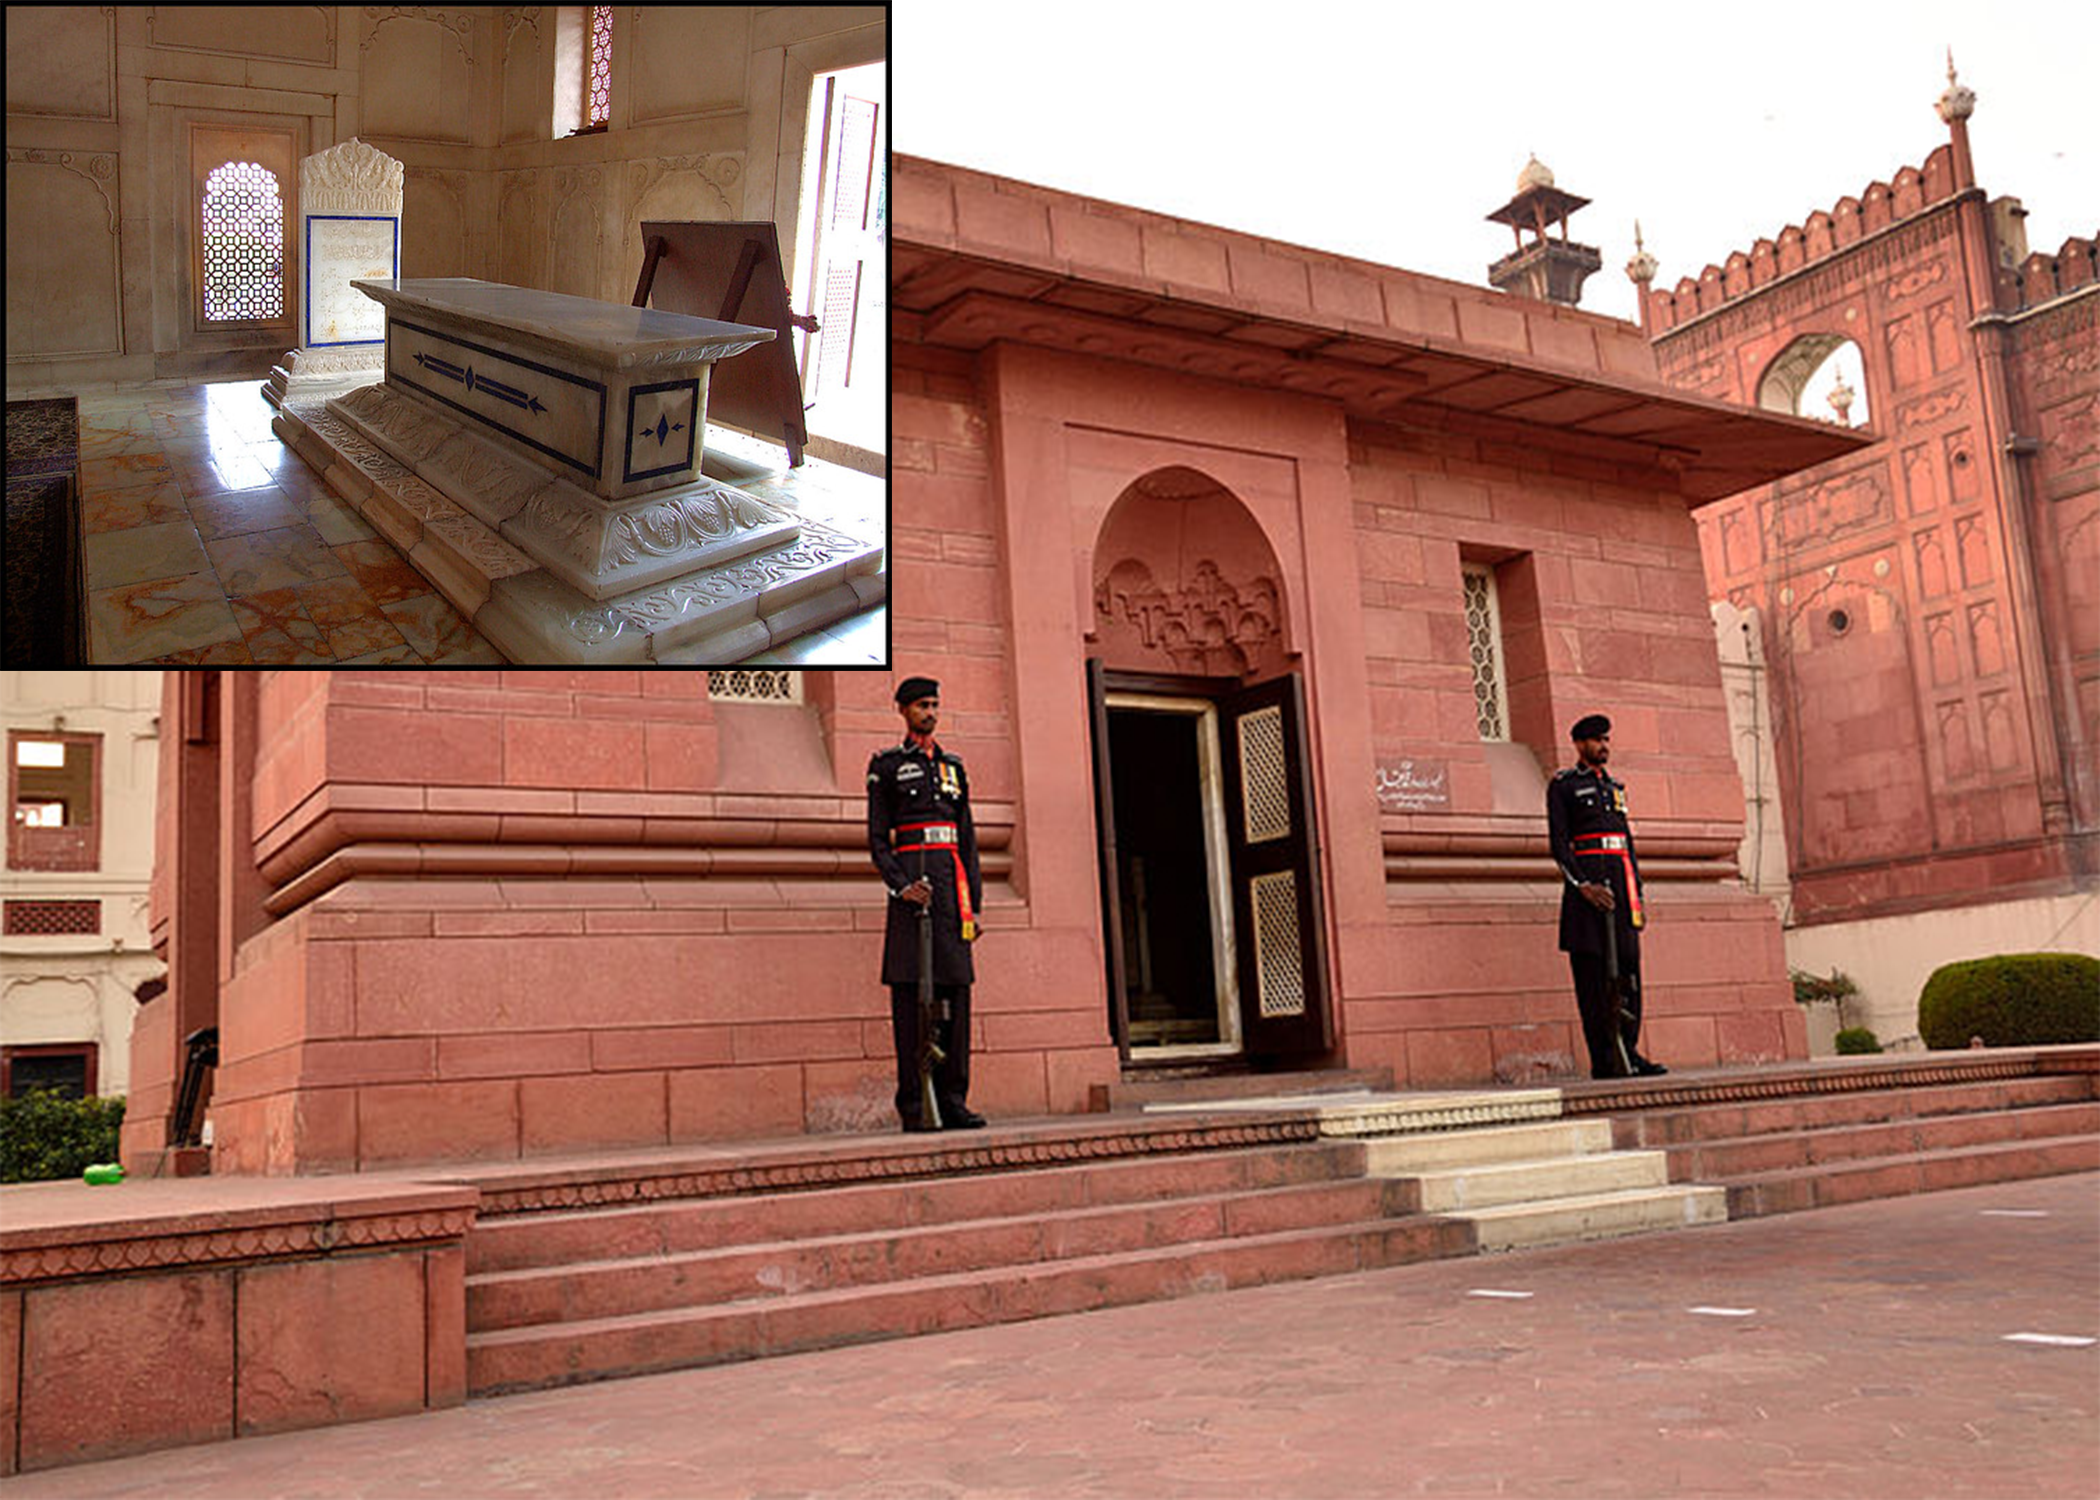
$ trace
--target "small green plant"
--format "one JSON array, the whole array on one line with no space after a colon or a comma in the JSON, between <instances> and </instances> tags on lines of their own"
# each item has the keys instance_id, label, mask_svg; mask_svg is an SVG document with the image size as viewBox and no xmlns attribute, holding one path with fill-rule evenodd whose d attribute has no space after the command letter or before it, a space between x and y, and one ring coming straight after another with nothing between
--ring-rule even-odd
<instances>
[{"instance_id":1,"label":"small green plant","mask_svg":"<svg viewBox=\"0 0 2100 1500\"><path fill-rule=\"evenodd\" d=\"M12 1098L0 1098L0 1184L77 1177L90 1164L118 1160L118 1138L125 1105L123 1098L71 1099L53 1091L40 1089Z\"/></svg>"},{"instance_id":2,"label":"small green plant","mask_svg":"<svg viewBox=\"0 0 2100 1500\"><path fill-rule=\"evenodd\" d=\"M1884 1049L1872 1030L1866 1027L1848 1027L1837 1032L1834 1039L1836 1052L1840 1055L1880 1054Z\"/></svg>"},{"instance_id":3,"label":"small green plant","mask_svg":"<svg viewBox=\"0 0 2100 1500\"><path fill-rule=\"evenodd\" d=\"M1858 993L1858 987L1850 977L1835 969L1826 978L1804 970L1797 969L1789 971L1796 1002L1804 1005L1819 1001L1839 1002Z\"/></svg>"},{"instance_id":4,"label":"small green plant","mask_svg":"<svg viewBox=\"0 0 2100 1500\"><path fill-rule=\"evenodd\" d=\"M2100 1041L2100 957L2066 953L2010 954L1947 964L1936 970L1926 982L1918 1002L1919 1033L1928 1047L1935 1049L1965 1048L1977 1037L1988 1046L2021 1046Z\"/></svg>"}]
</instances>

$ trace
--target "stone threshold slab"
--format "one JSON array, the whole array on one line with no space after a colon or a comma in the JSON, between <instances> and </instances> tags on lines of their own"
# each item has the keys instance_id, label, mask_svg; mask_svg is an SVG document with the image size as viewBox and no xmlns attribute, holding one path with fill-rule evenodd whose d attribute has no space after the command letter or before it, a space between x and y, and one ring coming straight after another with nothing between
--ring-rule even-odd
<instances>
[{"instance_id":1,"label":"stone threshold slab","mask_svg":"<svg viewBox=\"0 0 2100 1500\"><path fill-rule=\"evenodd\" d=\"M601 600L586 595L319 400L292 398L280 404L272 428L348 504L396 547L512 663L580 665L730 665L887 599L884 546L808 520L792 523L799 535Z\"/></svg>"},{"instance_id":2,"label":"stone threshold slab","mask_svg":"<svg viewBox=\"0 0 2100 1500\"><path fill-rule=\"evenodd\" d=\"M1193 1103L1149 1103L1143 1107L1147 1113L1192 1113L1225 1112L1309 1114L1316 1119L1322 1137L1360 1138L1558 1118L1562 1112L1562 1093L1558 1088L1375 1094L1367 1090L1355 1094L1244 1098Z\"/></svg>"}]
</instances>

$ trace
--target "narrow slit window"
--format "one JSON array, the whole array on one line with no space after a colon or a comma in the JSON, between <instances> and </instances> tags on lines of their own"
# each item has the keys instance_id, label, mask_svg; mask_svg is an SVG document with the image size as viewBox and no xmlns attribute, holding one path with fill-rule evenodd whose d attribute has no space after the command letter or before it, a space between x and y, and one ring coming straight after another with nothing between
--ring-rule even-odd
<instances>
[{"instance_id":1,"label":"narrow slit window","mask_svg":"<svg viewBox=\"0 0 2100 1500\"><path fill-rule=\"evenodd\" d=\"M1503 742L1510 738L1499 608L1494 571L1486 565L1465 564L1463 570L1466 633L1478 732L1482 741Z\"/></svg>"},{"instance_id":2,"label":"narrow slit window","mask_svg":"<svg viewBox=\"0 0 2100 1500\"><path fill-rule=\"evenodd\" d=\"M613 8L607 5L591 8L591 37L585 113L587 128L603 128L609 124L609 103Z\"/></svg>"}]
</instances>

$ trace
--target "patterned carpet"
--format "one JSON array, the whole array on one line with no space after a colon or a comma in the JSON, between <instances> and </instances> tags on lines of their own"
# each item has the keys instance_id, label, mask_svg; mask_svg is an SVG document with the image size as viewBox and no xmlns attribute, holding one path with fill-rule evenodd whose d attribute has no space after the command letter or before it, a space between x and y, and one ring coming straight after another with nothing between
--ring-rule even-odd
<instances>
[{"instance_id":1,"label":"patterned carpet","mask_svg":"<svg viewBox=\"0 0 2100 1500\"><path fill-rule=\"evenodd\" d=\"M76 400L67 397L6 403L5 663L12 666L63 666L80 664L85 658L85 620L78 505L79 427Z\"/></svg>"}]
</instances>

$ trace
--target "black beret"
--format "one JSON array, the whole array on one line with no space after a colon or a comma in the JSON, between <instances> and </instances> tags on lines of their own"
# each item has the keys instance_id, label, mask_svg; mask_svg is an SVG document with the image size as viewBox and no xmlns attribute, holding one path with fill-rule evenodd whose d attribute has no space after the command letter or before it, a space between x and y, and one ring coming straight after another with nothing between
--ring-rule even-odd
<instances>
[{"instance_id":1,"label":"black beret","mask_svg":"<svg viewBox=\"0 0 2100 1500\"><path fill-rule=\"evenodd\" d=\"M895 701L900 705L908 704L925 697L938 696L939 685L936 680L921 676L906 677L898 686L895 693Z\"/></svg>"},{"instance_id":2,"label":"black beret","mask_svg":"<svg viewBox=\"0 0 2100 1500\"><path fill-rule=\"evenodd\" d=\"M1609 735L1611 727L1609 718L1601 714L1590 714L1576 721L1571 730L1571 739L1577 741L1602 737Z\"/></svg>"}]
</instances>

